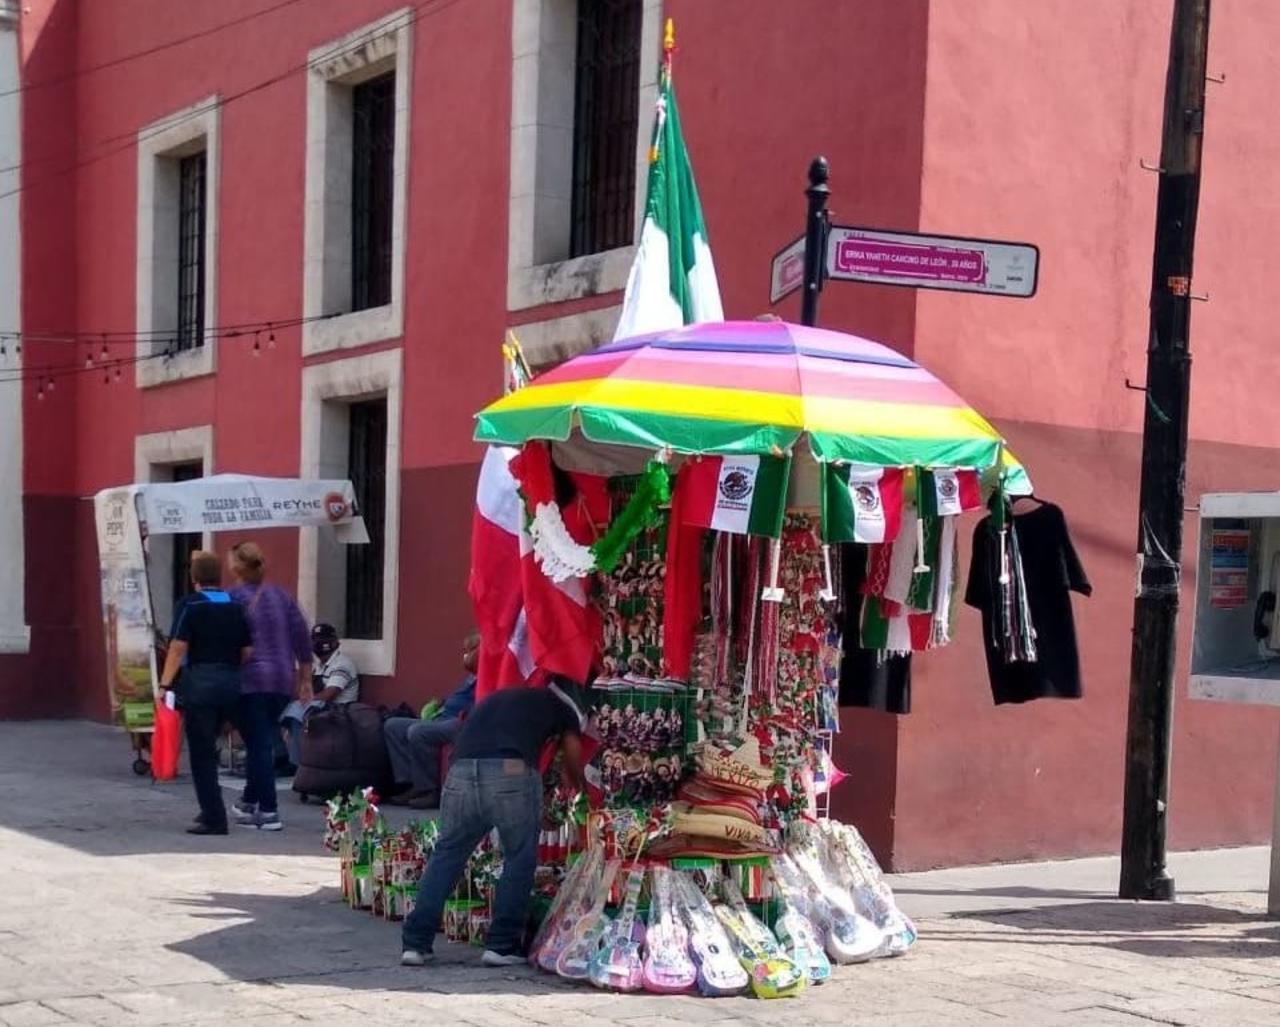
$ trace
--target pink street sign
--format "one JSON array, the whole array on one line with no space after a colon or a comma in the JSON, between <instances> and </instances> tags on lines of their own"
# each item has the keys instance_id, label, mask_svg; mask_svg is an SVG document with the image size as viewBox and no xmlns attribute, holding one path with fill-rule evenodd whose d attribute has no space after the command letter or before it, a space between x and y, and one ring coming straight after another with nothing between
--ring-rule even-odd
<instances>
[{"instance_id":1,"label":"pink street sign","mask_svg":"<svg viewBox=\"0 0 1280 1027\"><path fill-rule=\"evenodd\" d=\"M832 226L828 242L827 273L830 278L872 283L1029 297L1035 293L1038 274L1038 249L1033 245L956 237L943 237L904 232L886 232L843 226Z\"/></svg>"}]
</instances>

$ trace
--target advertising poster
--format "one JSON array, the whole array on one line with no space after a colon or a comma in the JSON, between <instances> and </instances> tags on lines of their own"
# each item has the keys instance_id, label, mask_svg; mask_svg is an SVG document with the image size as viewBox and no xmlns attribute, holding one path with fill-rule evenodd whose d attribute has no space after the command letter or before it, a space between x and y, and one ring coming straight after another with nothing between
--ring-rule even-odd
<instances>
[{"instance_id":1,"label":"advertising poster","mask_svg":"<svg viewBox=\"0 0 1280 1027\"><path fill-rule=\"evenodd\" d=\"M1228 610L1245 605L1248 600L1248 581L1250 532L1244 522L1226 521L1213 529L1211 537L1210 602L1214 608Z\"/></svg>"},{"instance_id":2,"label":"advertising poster","mask_svg":"<svg viewBox=\"0 0 1280 1027\"><path fill-rule=\"evenodd\" d=\"M146 574L142 537L131 488L101 492L95 499L95 517L98 541L108 685L112 710L129 730L149 730L153 724L155 668L153 618Z\"/></svg>"}]
</instances>

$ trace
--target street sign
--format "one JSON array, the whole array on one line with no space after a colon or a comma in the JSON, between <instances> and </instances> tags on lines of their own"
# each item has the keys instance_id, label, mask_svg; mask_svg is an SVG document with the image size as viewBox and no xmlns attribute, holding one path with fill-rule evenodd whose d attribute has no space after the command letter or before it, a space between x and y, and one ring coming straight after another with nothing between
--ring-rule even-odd
<instances>
[{"instance_id":1,"label":"street sign","mask_svg":"<svg viewBox=\"0 0 1280 1027\"><path fill-rule=\"evenodd\" d=\"M1035 245L960 237L934 236L911 232L895 232L832 225L828 239L826 272L828 278L870 283L970 292L1025 298L1033 296L1037 288L1039 250ZM778 294L779 262L798 245L797 275L803 276L803 240L774 257L774 294Z\"/></svg>"},{"instance_id":2,"label":"street sign","mask_svg":"<svg viewBox=\"0 0 1280 1027\"><path fill-rule=\"evenodd\" d=\"M805 238L803 235L791 244L784 248L773 258L771 266L771 284L770 303L775 304L783 298L802 286L804 278L804 252Z\"/></svg>"}]
</instances>

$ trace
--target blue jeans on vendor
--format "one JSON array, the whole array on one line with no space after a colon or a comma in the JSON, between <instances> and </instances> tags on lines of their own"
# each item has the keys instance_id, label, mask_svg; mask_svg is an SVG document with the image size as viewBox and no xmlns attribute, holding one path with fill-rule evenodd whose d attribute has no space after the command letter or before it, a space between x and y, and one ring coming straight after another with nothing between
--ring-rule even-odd
<instances>
[{"instance_id":1,"label":"blue jeans on vendor","mask_svg":"<svg viewBox=\"0 0 1280 1027\"><path fill-rule=\"evenodd\" d=\"M304 721L313 713L327 708L327 703L317 700L312 700L305 704L297 700L289 702L280 716L280 724L286 729L285 743L290 763L296 767L301 766L300 745Z\"/></svg>"},{"instance_id":2,"label":"blue jeans on vendor","mask_svg":"<svg viewBox=\"0 0 1280 1027\"><path fill-rule=\"evenodd\" d=\"M457 760L448 773L441 800L441 834L421 880L415 907L404 922L402 932L403 948L425 953L431 951L435 935L440 929L445 905L477 844L496 827L503 856L503 871L496 888L486 948L504 955L520 951L536 871L538 834L541 821L542 780L538 772L519 759L488 758Z\"/></svg>"},{"instance_id":3,"label":"blue jeans on vendor","mask_svg":"<svg viewBox=\"0 0 1280 1027\"><path fill-rule=\"evenodd\" d=\"M284 694L269 692L241 694L239 701L239 727L246 749L246 784L242 794L242 803L256 806L261 813L277 813L277 797L274 765L276 740L279 736L279 718L290 699Z\"/></svg>"}]
</instances>

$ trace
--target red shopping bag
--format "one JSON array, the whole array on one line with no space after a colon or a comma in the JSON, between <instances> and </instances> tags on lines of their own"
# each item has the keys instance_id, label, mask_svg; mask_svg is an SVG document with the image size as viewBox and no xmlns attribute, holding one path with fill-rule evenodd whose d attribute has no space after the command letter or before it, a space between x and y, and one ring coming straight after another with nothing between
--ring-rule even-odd
<instances>
[{"instance_id":1,"label":"red shopping bag","mask_svg":"<svg viewBox=\"0 0 1280 1027\"><path fill-rule=\"evenodd\" d=\"M181 716L175 709L171 709L164 701L158 701L155 706L155 718L151 746L151 765L153 779L158 781L174 779L177 775L181 744L182 728Z\"/></svg>"}]
</instances>

